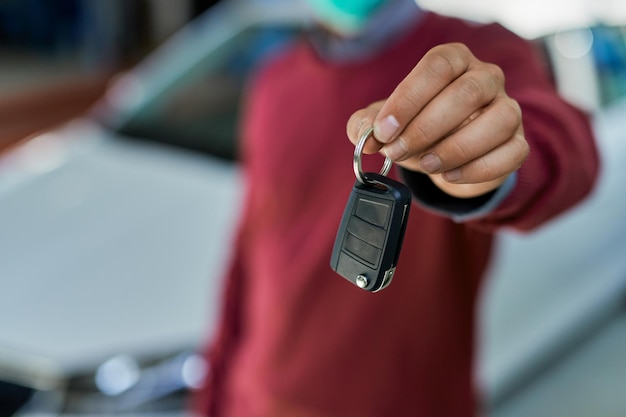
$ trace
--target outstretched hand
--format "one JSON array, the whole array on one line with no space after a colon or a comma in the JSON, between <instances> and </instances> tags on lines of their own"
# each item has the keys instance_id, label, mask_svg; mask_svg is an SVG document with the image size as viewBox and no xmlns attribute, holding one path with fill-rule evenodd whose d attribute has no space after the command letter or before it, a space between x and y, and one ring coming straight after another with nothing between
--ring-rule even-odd
<instances>
[{"instance_id":1,"label":"outstretched hand","mask_svg":"<svg viewBox=\"0 0 626 417\"><path fill-rule=\"evenodd\" d=\"M517 102L506 94L503 73L498 66L478 60L465 45L456 43L437 46L427 53L387 99L376 102L354 113L348 121L347 130L349 138L355 145L366 128L373 126L375 140L368 140L363 153L382 152L402 167L427 174L440 189L452 196L466 198L482 195L499 187L511 173L518 169L528 156L529 147L524 135L521 110Z\"/></svg>"}]
</instances>

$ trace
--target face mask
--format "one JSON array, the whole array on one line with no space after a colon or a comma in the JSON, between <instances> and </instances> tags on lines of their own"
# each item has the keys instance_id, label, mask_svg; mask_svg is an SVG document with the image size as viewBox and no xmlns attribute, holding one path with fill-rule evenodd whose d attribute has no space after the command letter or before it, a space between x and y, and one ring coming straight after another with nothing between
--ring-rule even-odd
<instances>
[{"instance_id":1,"label":"face mask","mask_svg":"<svg viewBox=\"0 0 626 417\"><path fill-rule=\"evenodd\" d=\"M358 33L366 24L370 18L386 0L306 0L312 10L320 20L340 33L348 35Z\"/></svg>"}]
</instances>

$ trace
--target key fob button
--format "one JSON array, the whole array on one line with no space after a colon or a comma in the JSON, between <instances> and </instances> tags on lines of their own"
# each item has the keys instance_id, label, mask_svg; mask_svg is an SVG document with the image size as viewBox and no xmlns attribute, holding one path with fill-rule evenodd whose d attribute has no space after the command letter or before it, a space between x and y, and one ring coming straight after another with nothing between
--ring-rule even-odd
<instances>
[{"instance_id":1,"label":"key fob button","mask_svg":"<svg viewBox=\"0 0 626 417\"><path fill-rule=\"evenodd\" d=\"M349 233L346 236L346 240L344 244L344 250L350 253L364 261L370 264L373 268L377 268L380 261L382 250L369 244L355 236Z\"/></svg>"},{"instance_id":2,"label":"key fob button","mask_svg":"<svg viewBox=\"0 0 626 417\"><path fill-rule=\"evenodd\" d=\"M368 199L362 199L358 201L355 215L360 218L371 224L378 226L382 228L386 228L389 215L389 204L384 203Z\"/></svg>"},{"instance_id":3,"label":"key fob button","mask_svg":"<svg viewBox=\"0 0 626 417\"><path fill-rule=\"evenodd\" d=\"M384 247L386 235L385 230L379 227L370 224L354 216L350 218L347 227L347 232L357 237L373 246L380 248Z\"/></svg>"}]
</instances>

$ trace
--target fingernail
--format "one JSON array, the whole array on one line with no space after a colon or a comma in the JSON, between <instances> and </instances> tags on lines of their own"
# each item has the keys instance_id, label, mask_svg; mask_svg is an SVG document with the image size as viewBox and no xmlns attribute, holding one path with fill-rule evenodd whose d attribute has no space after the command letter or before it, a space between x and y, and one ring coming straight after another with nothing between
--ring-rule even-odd
<instances>
[{"instance_id":1,"label":"fingernail","mask_svg":"<svg viewBox=\"0 0 626 417\"><path fill-rule=\"evenodd\" d=\"M442 174L443 177L446 181L451 182L456 182L460 180L461 178L461 170L459 169L453 169Z\"/></svg>"},{"instance_id":2,"label":"fingernail","mask_svg":"<svg viewBox=\"0 0 626 417\"><path fill-rule=\"evenodd\" d=\"M405 141L401 137L396 140L383 148L383 151L387 157L395 161L401 158L406 155L408 151L408 146L407 148Z\"/></svg>"},{"instance_id":3,"label":"fingernail","mask_svg":"<svg viewBox=\"0 0 626 417\"><path fill-rule=\"evenodd\" d=\"M420 165L421 169L427 173L433 173L438 171L441 167L441 162L440 158L436 155L432 153L424 154L420 159Z\"/></svg>"},{"instance_id":4,"label":"fingernail","mask_svg":"<svg viewBox=\"0 0 626 417\"><path fill-rule=\"evenodd\" d=\"M388 115L379 122L375 124L374 129L374 134L377 140L381 142L386 143L390 142L393 137L397 131L399 127L399 123L396 118L392 115Z\"/></svg>"}]
</instances>

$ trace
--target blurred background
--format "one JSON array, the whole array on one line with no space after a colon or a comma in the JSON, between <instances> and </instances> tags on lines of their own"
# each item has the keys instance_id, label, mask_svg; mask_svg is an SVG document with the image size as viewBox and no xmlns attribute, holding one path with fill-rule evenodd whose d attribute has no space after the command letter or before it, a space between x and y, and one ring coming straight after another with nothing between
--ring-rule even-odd
<instances>
[{"instance_id":1,"label":"blurred background","mask_svg":"<svg viewBox=\"0 0 626 417\"><path fill-rule=\"evenodd\" d=\"M0 0L0 331L0 415L189 415L186 406L190 394L210 371L198 353L213 327L222 275L242 193L235 138L240 96L249 74L263 60L292 41L309 22L303 7L295 0ZM486 404L483 417L626 416L626 317L623 312L626 289L626 167L626 6L622 0L474 0L421 0L425 8L478 21L497 21L536 43L546 55L556 83L563 96L591 113L604 165L596 191L586 201L561 218L529 235L501 232L480 312L481 332L477 380Z\"/></svg>"}]
</instances>

